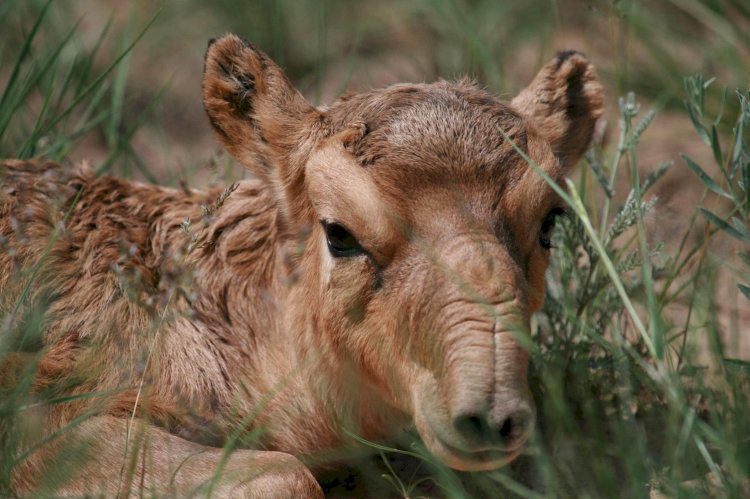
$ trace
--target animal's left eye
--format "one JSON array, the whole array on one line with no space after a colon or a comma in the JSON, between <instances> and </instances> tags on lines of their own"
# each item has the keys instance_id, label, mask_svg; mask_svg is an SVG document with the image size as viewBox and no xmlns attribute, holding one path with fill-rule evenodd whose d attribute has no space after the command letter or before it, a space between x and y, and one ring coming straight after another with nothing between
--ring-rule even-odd
<instances>
[{"instance_id":1,"label":"animal's left eye","mask_svg":"<svg viewBox=\"0 0 750 499\"><path fill-rule=\"evenodd\" d=\"M552 232L555 226L556 220L558 216L565 215L565 210L561 208L553 208L547 215L541 226L540 237L539 241L541 246L546 249L551 249L551 240Z\"/></svg>"},{"instance_id":2,"label":"animal's left eye","mask_svg":"<svg viewBox=\"0 0 750 499\"><path fill-rule=\"evenodd\" d=\"M335 258L356 256L364 253L364 249L360 245L355 237L344 227L337 223L333 222L321 221L326 234L327 244L330 252Z\"/></svg>"}]
</instances>

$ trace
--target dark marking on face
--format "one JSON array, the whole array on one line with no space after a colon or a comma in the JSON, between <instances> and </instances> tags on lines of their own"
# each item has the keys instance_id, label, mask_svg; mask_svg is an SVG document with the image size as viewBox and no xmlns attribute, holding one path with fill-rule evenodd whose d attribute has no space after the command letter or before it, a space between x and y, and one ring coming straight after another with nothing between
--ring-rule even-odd
<instances>
[{"instance_id":1,"label":"dark marking on face","mask_svg":"<svg viewBox=\"0 0 750 499\"><path fill-rule=\"evenodd\" d=\"M568 76L567 81L566 97L567 103L565 113L567 119L572 121L587 115L589 111L586 98L583 93L583 74L585 68L577 66L572 73Z\"/></svg>"}]
</instances>

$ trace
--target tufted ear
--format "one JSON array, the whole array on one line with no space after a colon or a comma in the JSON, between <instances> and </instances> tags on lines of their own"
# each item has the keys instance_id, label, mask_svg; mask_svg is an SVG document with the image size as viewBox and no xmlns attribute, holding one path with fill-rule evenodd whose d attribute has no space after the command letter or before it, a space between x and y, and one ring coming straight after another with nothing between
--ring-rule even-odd
<instances>
[{"instance_id":1,"label":"tufted ear","mask_svg":"<svg viewBox=\"0 0 750 499\"><path fill-rule=\"evenodd\" d=\"M210 41L205 59L203 83L203 102L210 121L220 140L233 157L258 176L273 185L281 207L291 218L298 218L306 208L303 171L306 160L323 133L323 120L319 111L305 100L303 96L293 87L284 73L270 58L251 43L234 35L229 34Z\"/></svg>"},{"instance_id":2,"label":"tufted ear","mask_svg":"<svg viewBox=\"0 0 750 499\"><path fill-rule=\"evenodd\" d=\"M603 90L593 67L581 53L573 51L561 52L541 69L529 85L514 98L511 103L514 108L536 124L540 131L550 143L563 168L567 168L577 163L590 144L596 123L603 113Z\"/></svg>"}]
</instances>

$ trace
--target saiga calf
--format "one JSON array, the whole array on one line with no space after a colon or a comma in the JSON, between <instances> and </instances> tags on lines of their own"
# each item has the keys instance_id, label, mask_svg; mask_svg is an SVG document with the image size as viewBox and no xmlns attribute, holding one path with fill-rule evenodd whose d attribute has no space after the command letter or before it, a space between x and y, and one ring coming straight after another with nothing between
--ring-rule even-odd
<instances>
[{"instance_id":1,"label":"saiga calf","mask_svg":"<svg viewBox=\"0 0 750 499\"><path fill-rule=\"evenodd\" d=\"M602 106L601 87L590 64L577 52L560 52L515 99L506 104L469 81L404 84L342 98L326 108L314 108L294 89L280 68L250 43L229 34L209 44L202 90L205 108L218 137L234 158L257 176L223 192L184 191L104 177L42 161L7 161L0 165L0 292L3 315L8 315L30 281L26 304L45 304L33 391L43 398L87 394L68 402L45 405L28 424L41 420L45 431L66 430L16 465L12 482L19 495L35 490L57 458L73 449L81 459L55 494L129 494L141 488L155 494L203 492L260 497L321 495L320 488L303 461L352 443L344 430L378 441L413 423L430 451L447 465L464 470L495 469L519 454L535 420L526 380L528 353L519 343L534 311L540 309L554 219L564 208L552 189L516 150L512 142L557 182L577 162L588 145ZM220 446L229 439L240 447L226 458ZM30 433L30 445L41 437Z\"/></svg>"}]
</instances>

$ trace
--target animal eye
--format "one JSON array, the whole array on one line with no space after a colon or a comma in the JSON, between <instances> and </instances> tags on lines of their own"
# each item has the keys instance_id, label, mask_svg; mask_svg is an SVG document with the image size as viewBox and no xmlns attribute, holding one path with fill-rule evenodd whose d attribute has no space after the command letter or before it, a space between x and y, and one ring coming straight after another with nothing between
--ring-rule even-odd
<instances>
[{"instance_id":1,"label":"animal eye","mask_svg":"<svg viewBox=\"0 0 750 499\"><path fill-rule=\"evenodd\" d=\"M326 234L327 244L332 256L337 258L342 257L351 257L364 253L364 251L354 236L345 228L341 225L336 223L323 221L322 224Z\"/></svg>"},{"instance_id":2,"label":"animal eye","mask_svg":"<svg viewBox=\"0 0 750 499\"><path fill-rule=\"evenodd\" d=\"M551 241L552 231L554 229L557 217L566 214L565 210L561 208L553 208L547 215L541 226L540 239L540 243L543 248L548 249L552 248Z\"/></svg>"}]
</instances>

